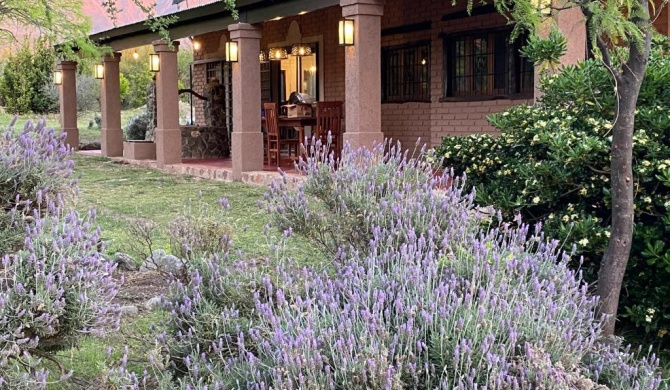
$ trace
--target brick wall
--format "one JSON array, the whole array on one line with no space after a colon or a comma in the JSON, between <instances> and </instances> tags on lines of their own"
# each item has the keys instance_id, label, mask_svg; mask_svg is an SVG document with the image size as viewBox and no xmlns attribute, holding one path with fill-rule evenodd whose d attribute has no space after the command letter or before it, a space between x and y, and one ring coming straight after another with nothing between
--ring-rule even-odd
<instances>
[{"instance_id":1,"label":"brick wall","mask_svg":"<svg viewBox=\"0 0 670 390\"><path fill-rule=\"evenodd\" d=\"M382 21L382 29L429 21L433 24L431 30L402 34L387 35L382 37L382 46L400 44L427 39L431 40L431 103L382 104L382 130L386 136L400 141L410 149L419 140L436 146L445 135L462 135L478 132L495 132L486 120L487 115L527 101L523 100L498 100L471 102L440 102L443 89L443 41L440 34L505 26L507 20L495 13L442 22L443 14L464 10L465 2L453 7L445 0L387 0ZM344 100L344 49L337 43L337 23L342 14L340 6L335 6L301 15L297 15L263 23L259 26L262 30L261 48L267 50L272 43L285 41L291 22L297 20L303 37L323 36L323 44L320 48L323 59L319 74L323 81L324 100ZM202 52L195 59L204 59L217 52L222 32L217 32L195 37L203 44ZM205 65L196 65L194 71L194 89L200 93L205 83ZM202 124L202 103L196 106L196 119Z\"/></svg>"}]
</instances>

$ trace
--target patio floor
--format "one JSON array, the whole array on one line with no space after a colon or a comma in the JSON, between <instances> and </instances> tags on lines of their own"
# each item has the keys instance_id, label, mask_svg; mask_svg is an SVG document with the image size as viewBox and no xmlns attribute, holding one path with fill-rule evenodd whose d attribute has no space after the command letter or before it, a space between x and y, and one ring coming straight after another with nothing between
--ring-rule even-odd
<instances>
[{"instance_id":1,"label":"patio floor","mask_svg":"<svg viewBox=\"0 0 670 390\"><path fill-rule=\"evenodd\" d=\"M161 170L167 173L188 175L213 180L232 181L232 161L229 157L224 159L183 159L181 164L166 165ZM241 181L249 184L264 185L268 185L273 181L280 179L281 175L279 170L286 172L288 177L296 180L300 180L301 176L296 172L292 161L288 160L283 160L279 168L273 165L264 165L263 171L244 172ZM155 160L131 160L120 157L112 157L109 159L136 166L155 169L159 169ZM76 153L83 156L102 157L100 150L79 151Z\"/></svg>"}]
</instances>

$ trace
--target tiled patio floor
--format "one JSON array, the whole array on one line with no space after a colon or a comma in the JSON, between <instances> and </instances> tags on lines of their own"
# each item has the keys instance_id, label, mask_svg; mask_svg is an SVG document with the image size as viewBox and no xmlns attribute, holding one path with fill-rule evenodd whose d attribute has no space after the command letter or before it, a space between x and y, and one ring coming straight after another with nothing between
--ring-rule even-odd
<instances>
[{"instance_id":1,"label":"tiled patio floor","mask_svg":"<svg viewBox=\"0 0 670 390\"><path fill-rule=\"evenodd\" d=\"M189 175L206 179L215 180L232 181L232 160L228 158L226 159L184 159L181 164L167 165L160 170L168 173ZM281 178L279 170L286 172L288 177L296 180L300 180L301 176L296 173L293 164L290 160L283 160L279 169L275 166L264 165L263 171L245 172L242 176L242 182L250 184L263 185L268 185L273 181ZM120 157L112 157L111 160L124 162L131 165L155 169L159 169L155 160L131 160ZM92 151L78 151L78 155L101 157L101 150L94 150Z\"/></svg>"}]
</instances>

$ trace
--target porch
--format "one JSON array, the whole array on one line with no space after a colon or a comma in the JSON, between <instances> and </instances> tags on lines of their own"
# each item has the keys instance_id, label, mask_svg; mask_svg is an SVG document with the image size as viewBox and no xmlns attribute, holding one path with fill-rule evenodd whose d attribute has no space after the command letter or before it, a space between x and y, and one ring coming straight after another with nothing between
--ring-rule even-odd
<instances>
[{"instance_id":1,"label":"porch","mask_svg":"<svg viewBox=\"0 0 670 390\"><path fill-rule=\"evenodd\" d=\"M231 158L203 159L184 159L179 163L165 165L159 166L158 162L154 159L128 159L121 157L110 157L111 160L121 164L127 164L140 167L158 169L168 173L186 175L210 180L233 181L233 167ZM238 181L248 184L261 185L267 186L272 182L281 179L281 175L279 170L283 171L290 180L301 180L302 176L296 172L294 164L289 161L284 161L280 166L264 164L263 169L258 171L244 172ZM83 150L76 152L80 155L90 157L103 157L101 150Z\"/></svg>"},{"instance_id":2,"label":"porch","mask_svg":"<svg viewBox=\"0 0 670 390\"><path fill-rule=\"evenodd\" d=\"M401 141L410 148L419 140L435 146L444 135L495 131L486 121L487 115L520 103L533 102L536 71L519 56L517 46L506 43L510 32L506 19L490 7L480 5L470 17L465 10L465 3L453 7L440 0L347 0L283 1L239 0L240 22L235 22L217 3L179 12L180 22L170 31L174 38L189 37L194 49L192 91L205 96L214 79L219 83L223 104L218 124L228 132L231 154L229 161L232 179L239 181L246 172L264 172L264 136L261 128L262 104L269 102L284 105L293 92L301 92L316 101L344 101L343 140L353 147L368 147L386 137ZM158 167L184 163L183 130L177 115L176 51L181 48L158 40L142 25L131 25L97 34L94 38L118 51L149 43L154 47L156 90L155 160ZM119 116L118 65L119 52L103 59L104 75L102 81L102 155L112 157L123 156L123 135ZM77 130L72 125L73 107L66 105L73 95L76 64L63 62L59 66L62 71L61 102L62 127L74 146ZM583 57L586 49L584 29L579 18L569 15L556 22L569 35L569 47L563 63L574 63ZM198 125L208 126L205 103L196 99L193 118ZM338 28L340 20L347 20L352 39L344 43Z\"/></svg>"}]
</instances>

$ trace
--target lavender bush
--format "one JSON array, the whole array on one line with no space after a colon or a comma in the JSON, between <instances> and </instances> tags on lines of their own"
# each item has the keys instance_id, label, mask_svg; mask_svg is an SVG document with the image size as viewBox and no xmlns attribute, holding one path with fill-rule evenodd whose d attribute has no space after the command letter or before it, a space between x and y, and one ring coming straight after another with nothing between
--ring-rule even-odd
<instances>
[{"instance_id":1,"label":"lavender bush","mask_svg":"<svg viewBox=\"0 0 670 390\"><path fill-rule=\"evenodd\" d=\"M5 131L0 138L0 148L3 152L0 156L0 208L3 212L0 218L0 254L10 250L21 240L23 225L19 223L24 218L10 218L10 211L29 216L30 212L23 212L27 208L44 209L46 196L59 194L59 200L66 201L74 195L73 188L76 188L76 182L72 177L73 162L70 157L71 150L62 143L65 135L57 135L53 129L48 129L44 120L39 120L35 126L32 122L27 122L22 130L14 130L15 117L10 125L9 130Z\"/></svg>"},{"instance_id":2,"label":"lavender bush","mask_svg":"<svg viewBox=\"0 0 670 390\"><path fill-rule=\"evenodd\" d=\"M601 340L599 322L593 315L597 302L577 273L566 266L569 256L561 252L559 244L526 225L495 224L495 219L472 206L473 194L464 194L462 181L435 177L420 158L410 158L397 148L382 144L370 152L346 150L337 165L321 150L297 168L308 176L294 190L287 177L268 191L266 206L284 235L305 234L322 244L325 252L334 253L330 266L301 267L288 258L278 242L273 261L252 261L226 252L191 263L186 280L174 282L165 310L167 319L157 338L159 349L151 356L160 389L473 389L661 389L655 356L639 357L611 340Z\"/></svg>"},{"instance_id":3,"label":"lavender bush","mask_svg":"<svg viewBox=\"0 0 670 390\"><path fill-rule=\"evenodd\" d=\"M112 301L117 291L116 283L112 277L115 265L101 257L97 250L101 234L95 223L95 212L91 211L83 217L69 207L68 200L77 192L72 190L70 152L52 130L47 130L42 122L35 127L29 124L15 136L11 130L5 134L0 144L3 154L0 166L0 191L3 195L4 231L19 237L0 250L0 333L0 388L23 389L45 388L48 376L45 361L49 361L59 368L61 379L72 374L55 359L53 352L76 344L77 337L87 333L101 333L108 329L118 327L119 313Z\"/></svg>"}]
</instances>

